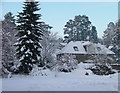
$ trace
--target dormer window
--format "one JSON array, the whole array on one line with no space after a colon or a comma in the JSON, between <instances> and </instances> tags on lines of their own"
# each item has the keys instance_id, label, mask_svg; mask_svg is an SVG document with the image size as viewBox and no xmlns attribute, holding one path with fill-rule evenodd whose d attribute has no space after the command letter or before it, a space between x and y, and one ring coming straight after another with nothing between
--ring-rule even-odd
<instances>
[{"instance_id":1,"label":"dormer window","mask_svg":"<svg viewBox=\"0 0 120 93\"><path fill-rule=\"evenodd\" d=\"M87 52L87 46L85 45L83 46L86 52Z\"/></svg>"},{"instance_id":2,"label":"dormer window","mask_svg":"<svg viewBox=\"0 0 120 93\"><path fill-rule=\"evenodd\" d=\"M101 51L101 48L99 47L96 48L98 49L96 50Z\"/></svg>"},{"instance_id":3,"label":"dormer window","mask_svg":"<svg viewBox=\"0 0 120 93\"><path fill-rule=\"evenodd\" d=\"M73 47L75 51L79 51L77 46L75 46Z\"/></svg>"}]
</instances>

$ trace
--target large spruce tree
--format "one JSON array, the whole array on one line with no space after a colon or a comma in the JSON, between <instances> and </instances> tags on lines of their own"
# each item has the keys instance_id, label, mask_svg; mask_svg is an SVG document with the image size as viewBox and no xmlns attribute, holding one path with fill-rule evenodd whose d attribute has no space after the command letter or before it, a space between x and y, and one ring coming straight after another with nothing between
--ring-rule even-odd
<instances>
[{"instance_id":1,"label":"large spruce tree","mask_svg":"<svg viewBox=\"0 0 120 93\"><path fill-rule=\"evenodd\" d=\"M27 0L26 0L23 5L24 5L23 10L23 11L18 14L17 17L18 17L17 24L18 24L17 27L18 32L16 36L18 37L18 41L15 45L17 46L16 53L18 58L21 63L19 69L20 72L27 74L32 70L33 64L40 64L38 65L43 66L43 64L41 60L41 50L42 46L41 46L40 42L42 39L42 34L43 36L42 30L42 26L40 20L41 14L37 14L37 10L38 11L41 9L37 6L39 6L39 2L31 1L33 2L27 2Z\"/></svg>"}]
</instances>

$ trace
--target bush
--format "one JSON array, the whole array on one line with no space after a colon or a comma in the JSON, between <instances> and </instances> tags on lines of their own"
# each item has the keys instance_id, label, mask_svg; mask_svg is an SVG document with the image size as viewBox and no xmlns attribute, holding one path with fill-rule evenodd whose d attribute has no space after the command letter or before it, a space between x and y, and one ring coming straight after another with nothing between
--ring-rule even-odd
<instances>
[{"instance_id":1,"label":"bush","mask_svg":"<svg viewBox=\"0 0 120 93\"><path fill-rule=\"evenodd\" d=\"M116 73L112 70L111 66L109 66L106 64L95 64L94 66L89 69L95 74L98 75L106 75L112 74Z\"/></svg>"},{"instance_id":2,"label":"bush","mask_svg":"<svg viewBox=\"0 0 120 93\"><path fill-rule=\"evenodd\" d=\"M57 62L55 69L56 67L58 71L63 72L70 72L75 69L76 69L78 62L76 59L76 57L74 55L66 54L62 56L61 57L59 61L58 59L58 64Z\"/></svg>"},{"instance_id":3,"label":"bush","mask_svg":"<svg viewBox=\"0 0 120 93\"><path fill-rule=\"evenodd\" d=\"M42 72L44 69L44 67L39 67L39 66L34 64L33 67L33 68L29 74L32 76L35 76L42 75L40 76L47 75Z\"/></svg>"},{"instance_id":4,"label":"bush","mask_svg":"<svg viewBox=\"0 0 120 93\"><path fill-rule=\"evenodd\" d=\"M11 72L9 72L5 67L2 67L1 71L2 70L1 74L2 78L11 78L12 77Z\"/></svg>"}]
</instances>

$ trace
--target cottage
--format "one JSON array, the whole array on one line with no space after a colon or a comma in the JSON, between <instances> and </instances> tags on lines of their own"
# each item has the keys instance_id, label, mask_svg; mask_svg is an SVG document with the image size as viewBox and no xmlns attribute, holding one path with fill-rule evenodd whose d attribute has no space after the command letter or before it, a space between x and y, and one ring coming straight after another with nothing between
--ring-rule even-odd
<instances>
[{"instance_id":1,"label":"cottage","mask_svg":"<svg viewBox=\"0 0 120 93\"><path fill-rule=\"evenodd\" d=\"M73 41L69 42L69 43L65 45L66 46L62 48L57 54L57 58L60 59L61 56L65 54L70 54L75 55L77 60L80 62L84 62L89 60L89 61L90 63L90 57L93 55L98 55L96 54L102 55L106 55L111 57L112 59L114 57L115 53L110 50L103 45L99 44L101 43L96 44L88 41Z\"/></svg>"}]
</instances>

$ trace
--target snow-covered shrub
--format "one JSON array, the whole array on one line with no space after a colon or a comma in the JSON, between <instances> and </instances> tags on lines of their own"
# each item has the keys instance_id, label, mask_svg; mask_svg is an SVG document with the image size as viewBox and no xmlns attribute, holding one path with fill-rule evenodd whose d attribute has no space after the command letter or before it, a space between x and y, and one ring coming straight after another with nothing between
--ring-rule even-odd
<instances>
[{"instance_id":1,"label":"snow-covered shrub","mask_svg":"<svg viewBox=\"0 0 120 93\"><path fill-rule=\"evenodd\" d=\"M2 71L1 74L2 78L11 78L12 76L10 71L9 71L4 67L2 67Z\"/></svg>"},{"instance_id":2,"label":"snow-covered shrub","mask_svg":"<svg viewBox=\"0 0 120 93\"><path fill-rule=\"evenodd\" d=\"M60 61L59 59L55 68L57 68L58 71L63 72L70 72L75 69L76 69L78 62L75 58L76 58L74 55L66 54L62 56L61 55Z\"/></svg>"},{"instance_id":3,"label":"snow-covered shrub","mask_svg":"<svg viewBox=\"0 0 120 93\"><path fill-rule=\"evenodd\" d=\"M14 73L15 70L15 66L13 62L2 62L2 67L3 67L9 71L10 72Z\"/></svg>"},{"instance_id":4,"label":"snow-covered shrub","mask_svg":"<svg viewBox=\"0 0 120 93\"><path fill-rule=\"evenodd\" d=\"M56 57L55 56L51 54L52 55L48 55L47 61L45 63L45 67L51 69L55 66L56 62Z\"/></svg>"},{"instance_id":5,"label":"snow-covered shrub","mask_svg":"<svg viewBox=\"0 0 120 93\"><path fill-rule=\"evenodd\" d=\"M36 76L40 74L41 72L38 66L36 65L34 65L32 71L31 70L30 75Z\"/></svg>"},{"instance_id":6,"label":"snow-covered shrub","mask_svg":"<svg viewBox=\"0 0 120 93\"><path fill-rule=\"evenodd\" d=\"M39 75L43 76L46 75L44 76L48 75L43 71L44 69L44 67L38 67L38 65L33 65L33 69L32 70L29 74L32 76L38 76Z\"/></svg>"},{"instance_id":7,"label":"snow-covered shrub","mask_svg":"<svg viewBox=\"0 0 120 93\"><path fill-rule=\"evenodd\" d=\"M114 69L110 68L112 67L106 64L95 64L94 66L89 69L95 74L98 75L105 75L114 74L116 72L112 70Z\"/></svg>"},{"instance_id":8,"label":"snow-covered shrub","mask_svg":"<svg viewBox=\"0 0 120 93\"><path fill-rule=\"evenodd\" d=\"M42 56L43 62L44 62L46 67L51 69L55 64L55 60L56 60L55 56L55 52L58 47L59 47L59 43L60 41L57 37L57 33L51 33L49 30L52 28L50 26L46 26L46 29L44 29L43 34L43 39L41 43L43 47L42 48Z\"/></svg>"},{"instance_id":9,"label":"snow-covered shrub","mask_svg":"<svg viewBox=\"0 0 120 93\"><path fill-rule=\"evenodd\" d=\"M96 63L107 64L105 63L110 64L114 62L114 59L106 54L96 54L91 56L90 55L90 60L91 60L95 63Z\"/></svg>"},{"instance_id":10,"label":"snow-covered shrub","mask_svg":"<svg viewBox=\"0 0 120 93\"><path fill-rule=\"evenodd\" d=\"M100 54L92 55L91 59L92 59L95 64L95 65L90 68L90 69L94 74L99 75L105 75L114 74L115 73L110 65L113 61L114 60L110 57L106 55L108 54L104 53L104 51L102 52L105 54Z\"/></svg>"}]
</instances>

